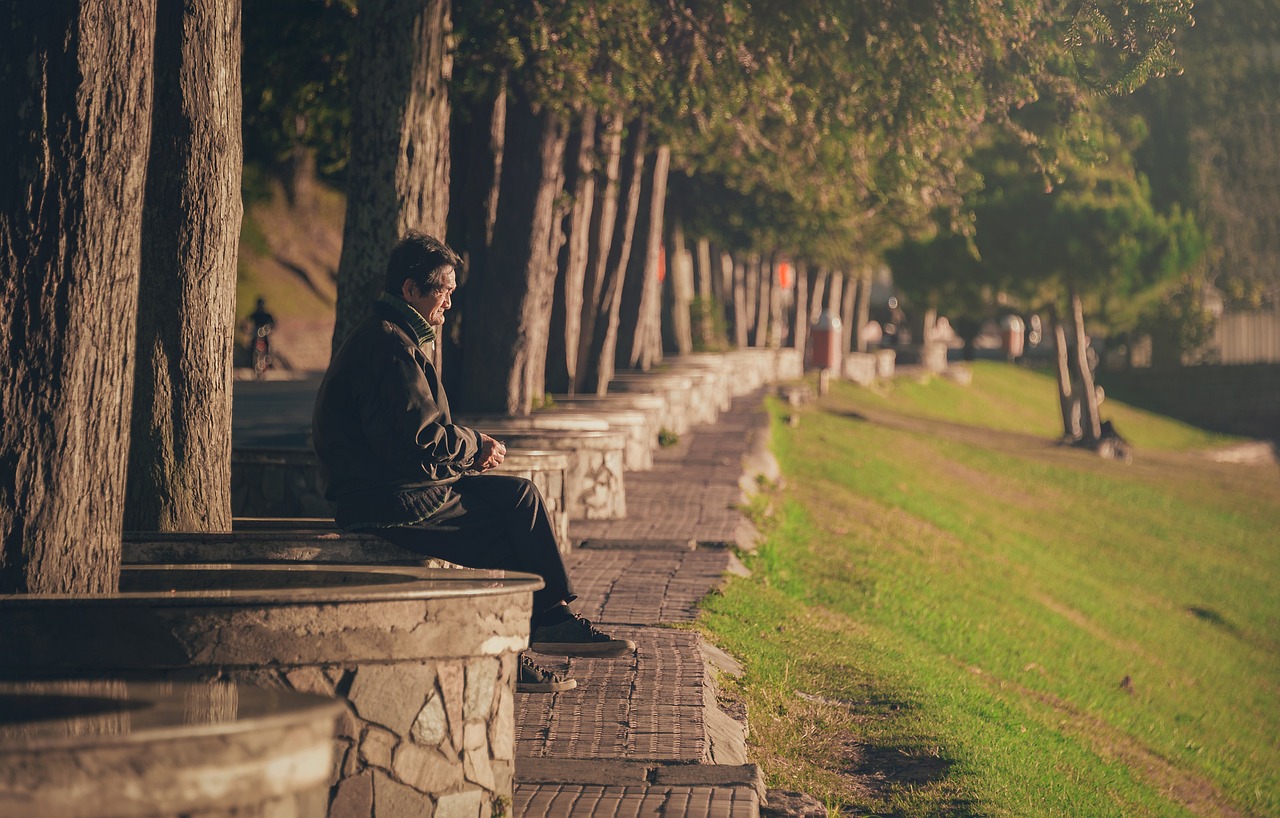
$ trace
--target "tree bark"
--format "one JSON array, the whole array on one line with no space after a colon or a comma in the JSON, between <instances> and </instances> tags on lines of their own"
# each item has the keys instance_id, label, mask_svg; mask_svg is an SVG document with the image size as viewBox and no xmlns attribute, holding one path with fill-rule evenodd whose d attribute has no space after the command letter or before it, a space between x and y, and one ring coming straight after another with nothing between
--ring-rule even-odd
<instances>
[{"instance_id":1,"label":"tree bark","mask_svg":"<svg viewBox=\"0 0 1280 818\"><path fill-rule=\"evenodd\" d=\"M1048 310L1054 339L1055 371L1058 387L1059 403L1062 420L1064 437L1070 440L1078 440L1082 436L1078 420L1073 410L1073 398L1068 349L1065 330L1055 306L1049 305Z\"/></svg>"},{"instance_id":2,"label":"tree bark","mask_svg":"<svg viewBox=\"0 0 1280 818\"><path fill-rule=\"evenodd\" d=\"M807 360L804 356L808 342L809 326L812 321L812 317L809 312L809 282L810 276L808 264L803 261L796 261L795 266L795 285L791 315L791 331L789 335L789 346L801 352L802 360Z\"/></svg>"},{"instance_id":3,"label":"tree bark","mask_svg":"<svg viewBox=\"0 0 1280 818\"><path fill-rule=\"evenodd\" d=\"M662 247L664 205L670 153L666 145L657 148L646 160L642 181L641 202L635 232L643 241L639 253L633 252L624 279L618 338L617 358L626 362L633 369L647 370L655 360L661 358L661 349L655 349L654 336L660 328L660 284L657 273Z\"/></svg>"},{"instance_id":4,"label":"tree bark","mask_svg":"<svg viewBox=\"0 0 1280 818\"><path fill-rule=\"evenodd\" d=\"M855 279L847 274L842 274L843 281L841 295L840 317L842 324L842 332L841 357L845 357L852 349L852 345L855 313L855 304L857 293L857 283Z\"/></svg>"},{"instance_id":5,"label":"tree bark","mask_svg":"<svg viewBox=\"0 0 1280 818\"><path fill-rule=\"evenodd\" d=\"M142 228L141 290L147 294L138 307L136 364L124 527L130 531L222 531L231 530L231 393L237 252L242 210L240 187L241 167L240 3L220 0L189 0L157 4L154 104L149 169Z\"/></svg>"},{"instance_id":6,"label":"tree bark","mask_svg":"<svg viewBox=\"0 0 1280 818\"><path fill-rule=\"evenodd\" d=\"M763 345L763 337L760 331L761 326L759 308L761 288L761 274L762 260L758 253L753 253L747 258L745 273L745 312L744 319L747 326L747 334L748 344L752 347L758 347Z\"/></svg>"},{"instance_id":7,"label":"tree bark","mask_svg":"<svg viewBox=\"0 0 1280 818\"><path fill-rule=\"evenodd\" d=\"M571 145L565 156L571 157L565 188L572 190L572 205L567 218L565 232L567 239L560 254L551 319L551 333L548 341L547 382L551 392L573 392L576 379L579 346L585 295L585 285L595 201L595 146L596 116L594 108L588 108L570 141Z\"/></svg>"},{"instance_id":8,"label":"tree bark","mask_svg":"<svg viewBox=\"0 0 1280 818\"><path fill-rule=\"evenodd\" d=\"M558 205L564 182L563 158L567 139L567 123L559 114L545 109L536 113L524 92L514 85L508 92L505 147L501 172L502 188L494 222L493 240L484 266L473 265L468 276L468 291L464 311L463 344L466 352L459 406L469 412L527 415L544 392L546 350L563 212Z\"/></svg>"},{"instance_id":9,"label":"tree bark","mask_svg":"<svg viewBox=\"0 0 1280 818\"><path fill-rule=\"evenodd\" d=\"M662 322L664 352L674 355L690 354L693 350L693 332L691 320L691 307L694 295L693 270L692 256L688 249L682 224L679 219L674 219L671 224L670 239L670 250L667 256L668 261L663 291L664 312L667 319Z\"/></svg>"},{"instance_id":10,"label":"tree bark","mask_svg":"<svg viewBox=\"0 0 1280 818\"><path fill-rule=\"evenodd\" d=\"M1095 443L1101 439L1101 423L1093 374L1089 362L1089 339L1085 332L1085 328L1082 304L1079 296L1072 288L1070 295L1076 343L1076 366L1077 382L1080 386L1081 393L1079 397L1082 409L1081 425L1085 440L1090 443Z\"/></svg>"},{"instance_id":11,"label":"tree bark","mask_svg":"<svg viewBox=\"0 0 1280 818\"><path fill-rule=\"evenodd\" d=\"M450 109L448 90L451 62L445 47L452 27L449 0L363 0L357 20L351 59L352 141L347 183L348 197L339 267L334 350L371 311L384 280L386 264L395 242L410 229L440 237L444 236L449 205L449 131Z\"/></svg>"},{"instance_id":12,"label":"tree bark","mask_svg":"<svg viewBox=\"0 0 1280 818\"><path fill-rule=\"evenodd\" d=\"M732 259L732 288L733 296L732 315L735 346L741 349L749 346L751 326L749 316L747 292L749 288L747 266L741 259Z\"/></svg>"},{"instance_id":13,"label":"tree bark","mask_svg":"<svg viewBox=\"0 0 1280 818\"><path fill-rule=\"evenodd\" d=\"M755 345L759 347L766 347L770 346L771 307L776 275L775 266L773 257L761 257L759 261L759 275L756 296Z\"/></svg>"},{"instance_id":14,"label":"tree bark","mask_svg":"<svg viewBox=\"0 0 1280 818\"><path fill-rule=\"evenodd\" d=\"M9 18L0 28L0 106L9 122L0 132L0 316L0 514L0 593L108 593L118 586L134 356L142 213L151 123L155 17L155 0L53 0L45 3L9 4Z\"/></svg>"},{"instance_id":15,"label":"tree bark","mask_svg":"<svg viewBox=\"0 0 1280 818\"><path fill-rule=\"evenodd\" d=\"M864 353L868 351L864 331L870 320L871 291L873 282L872 268L868 267L863 269L859 278L854 323L852 330L854 341L854 348L857 352Z\"/></svg>"},{"instance_id":16,"label":"tree bark","mask_svg":"<svg viewBox=\"0 0 1280 818\"><path fill-rule=\"evenodd\" d=\"M579 391L604 396L615 371L624 282L631 257L636 225L641 205L648 135L648 121L642 117L630 125L625 154L628 158L626 176L614 201L623 201L623 208L618 218L611 219L612 226L602 217L599 234L601 247L597 252L602 266L597 301L601 308L592 316L593 330L589 335L590 346L585 357ZM621 137L621 130L610 126L606 143L608 149L614 145L614 135ZM603 214L608 215L608 195Z\"/></svg>"},{"instance_id":17,"label":"tree bark","mask_svg":"<svg viewBox=\"0 0 1280 818\"><path fill-rule=\"evenodd\" d=\"M769 293L769 324L768 345L773 348L779 348L783 345L784 339L788 329L784 320L783 301L784 293L781 277L781 259L775 252L771 266Z\"/></svg>"},{"instance_id":18,"label":"tree bark","mask_svg":"<svg viewBox=\"0 0 1280 818\"><path fill-rule=\"evenodd\" d=\"M507 96L505 79L499 78L488 91L468 100L466 107L451 118L450 206L448 216L448 242L463 257L463 269L458 272L454 302L460 306L467 304L469 271L474 268L482 269L487 266L500 190L502 160L504 155ZM442 379L449 379L450 373L463 371L466 355L462 343L465 321L465 309L455 308L449 316L438 344L442 352L443 364Z\"/></svg>"},{"instance_id":19,"label":"tree bark","mask_svg":"<svg viewBox=\"0 0 1280 818\"><path fill-rule=\"evenodd\" d=\"M825 307L826 289L828 274L824 268L817 268L813 273L812 289L810 297L809 311L812 321L816 321Z\"/></svg>"}]
</instances>

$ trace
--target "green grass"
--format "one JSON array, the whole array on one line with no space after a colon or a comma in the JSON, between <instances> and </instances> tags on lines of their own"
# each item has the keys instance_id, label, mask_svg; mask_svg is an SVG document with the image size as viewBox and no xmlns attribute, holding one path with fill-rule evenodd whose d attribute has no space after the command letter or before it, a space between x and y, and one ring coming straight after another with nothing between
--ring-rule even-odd
<instances>
[{"instance_id":1,"label":"green grass","mask_svg":"<svg viewBox=\"0 0 1280 818\"><path fill-rule=\"evenodd\" d=\"M856 815L1280 815L1280 741L1280 471L1273 466L1225 465L1187 451L1223 439L1110 402L1104 407L1136 449L1133 465L1125 465L1054 444L1056 401L1047 377L1006 365L977 366L973 384L900 382L886 394L839 385L793 429L779 420L788 409L774 405L774 447L787 482L773 497L760 552L747 560L754 573L708 601L702 625L714 641L747 660L747 675L734 686L749 706L753 749L774 786L805 790Z\"/></svg>"}]
</instances>

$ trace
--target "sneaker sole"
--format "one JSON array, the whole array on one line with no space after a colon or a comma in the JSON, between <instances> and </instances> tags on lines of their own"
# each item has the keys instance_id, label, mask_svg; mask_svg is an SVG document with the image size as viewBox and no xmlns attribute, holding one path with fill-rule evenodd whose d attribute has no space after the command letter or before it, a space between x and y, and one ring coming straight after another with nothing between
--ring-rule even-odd
<instances>
[{"instance_id":1,"label":"sneaker sole","mask_svg":"<svg viewBox=\"0 0 1280 818\"><path fill-rule=\"evenodd\" d=\"M530 645L530 649L540 653L565 656L592 657L614 657L632 653L637 649L634 642L630 640L613 639L608 641L600 642L535 642Z\"/></svg>"},{"instance_id":2,"label":"sneaker sole","mask_svg":"<svg viewBox=\"0 0 1280 818\"><path fill-rule=\"evenodd\" d=\"M565 680L552 682L517 682L516 691L518 693L543 694L548 693L557 693L572 690L577 687L577 682L574 678Z\"/></svg>"}]
</instances>

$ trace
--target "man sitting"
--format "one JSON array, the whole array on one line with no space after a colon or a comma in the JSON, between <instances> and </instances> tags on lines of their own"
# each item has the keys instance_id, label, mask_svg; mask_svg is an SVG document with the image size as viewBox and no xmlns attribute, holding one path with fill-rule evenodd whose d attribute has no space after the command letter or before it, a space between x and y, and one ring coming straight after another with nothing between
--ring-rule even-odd
<instances>
[{"instance_id":1,"label":"man sitting","mask_svg":"<svg viewBox=\"0 0 1280 818\"><path fill-rule=\"evenodd\" d=\"M618 656L634 651L634 643L605 635L567 607L575 598L541 494L529 479L488 473L503 462L507 447L486 434L452 423L447 397L432 361L433 345L454 291L460 258L442 242L420 233L409 233L395 247L388 263L385 286L372 315L351 333L334 357L319 388L313 421L314 444L340 528L369 531L407 550L474 568L517 570L542 576L545 587L534 593L530 645L536 651L572 656ZM517 689L526 692L556 692L577 686L522 656Z\"/></svg>"}]
</instances>

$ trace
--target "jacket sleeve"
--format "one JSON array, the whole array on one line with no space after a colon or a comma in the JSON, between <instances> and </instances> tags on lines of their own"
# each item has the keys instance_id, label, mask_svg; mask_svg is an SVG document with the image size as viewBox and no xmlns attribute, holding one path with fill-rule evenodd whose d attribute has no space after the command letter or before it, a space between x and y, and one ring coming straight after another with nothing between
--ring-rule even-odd
<instances>
[{"instance_id":1,"label":"jacket sleeve","mask_svg":"<svg viewBox=\"0 0 1280 818\"><path fill-rule=\"evenodd\" d=\"M371 449L401 477L410 479L445 480L459 476L473 464L480 450L478 434L470 428L449 423L437 401L436 392L440 387L433 370L420 353L398 345L378 362L369 362L379 370L371 374L372 388L361 396L358 407L362 427Z\"/></svg>"}]
</instances>

